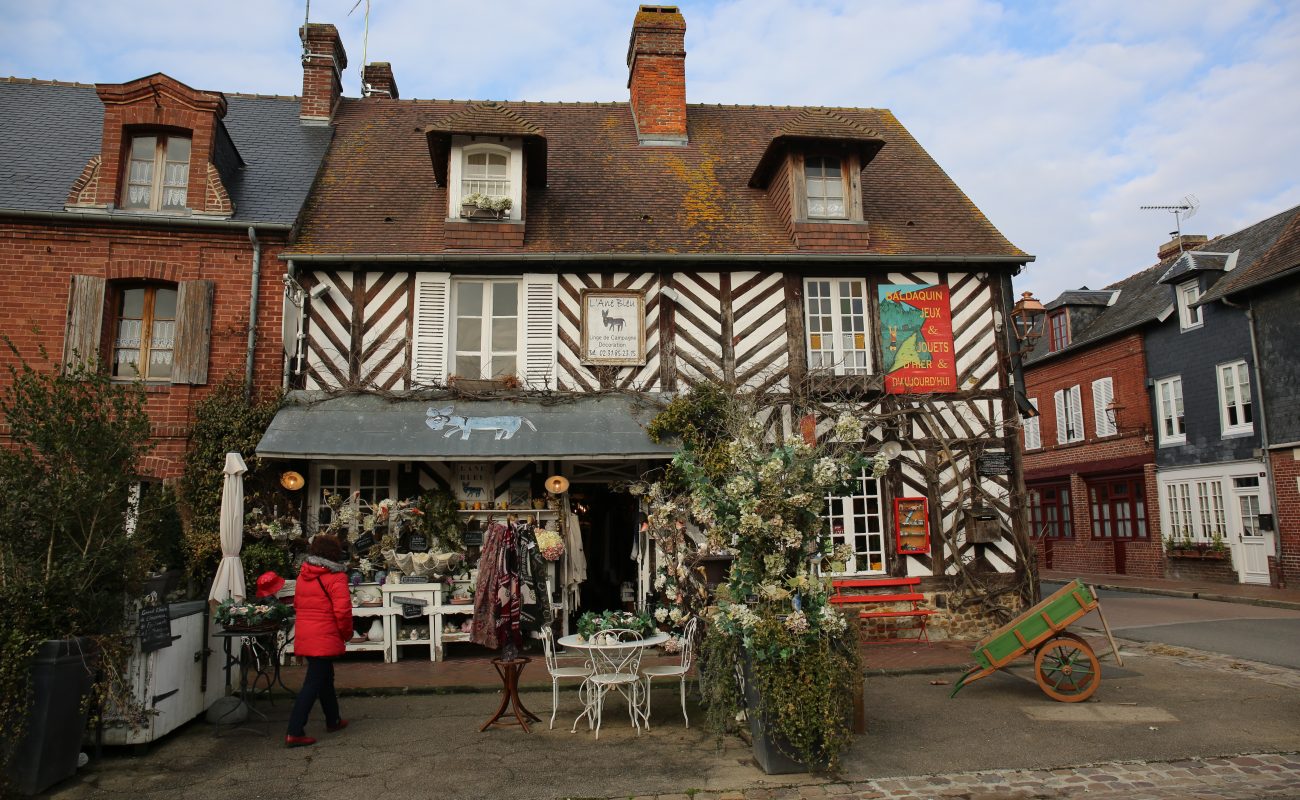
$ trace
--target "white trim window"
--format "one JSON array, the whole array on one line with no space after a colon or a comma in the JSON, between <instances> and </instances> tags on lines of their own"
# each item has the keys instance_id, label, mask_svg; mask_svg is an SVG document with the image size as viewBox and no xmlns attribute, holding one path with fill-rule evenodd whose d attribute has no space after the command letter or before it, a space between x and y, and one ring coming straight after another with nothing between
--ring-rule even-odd
<instances>
[{"instance_id":1,"label":"white trim window","mask_svg":"<svg viewBox=\"0 0 1300 800\"><path fill-rule=\"evenodd\" d=\"M317 530L323 530L334 521L335 512L326 501L327 494L342 495L344 504L352 508L354 518L349 527L350 532L355 533L359 522L357 511L364 507L359 501L363 501L368 507L376 507L380 501L396 497L396 469L391 465L380 463L313 463L311 470L312 485L316 488L310 496L310 518L316 521Z\"/></svg>"},{"instance_id":2,"label":"white trim window","mask_svg":"<svg viewBox=\"0 0 1300 800\"><path fill-rule=\"evenodd\" d=\"M870 375L870 353L867 336L867 317L865 281L861 279L819 279L807 278L804 282L808 355L809 370L831 370L838 375Z\"/></svg>"},{"instance_id":3,"label":"white trim window","mask_svg":"<svg viewBox=\"0 0 1300 800\"><path fill-rule=\"evenodd\" d=\"M1186 443L1186 437L1182 385L1180 375L1156 381L1156 399L1159 430L1159 441L1162 446Z\"/></svg>"},{"instance_id":4,"label":"white trim window","mask_svg":"<svg viewBox=\"0 0 1300 800\"><path fill-rule=\"evenodd\" d=\"M503 215L505 220L522 220L523 196L523 157L522 140L515 137L490 137L492 141L484 141L484 137L457 135L452 137L452 147L449 155L448 198L448 219L458 219L462 217L461 199L472 194L483 194L494 199L508 198L511 202L511 209Z\"/></svg>"},{"instance_id":5,"label":"white trim window","mask_svg":"<svg viewBox=\"0 0 1300 800\"><path fill-rule=\"evenodd\" d=\"M452 282L452 374L462 378L498 378L518 375L520 345L520 299L521 281L514 279L457 279Z\"/></svg>"},{"instance_id":6,"label":"white trim window","mask_svg":"<svg viewBox=\"0 0 1300 800\"><path fill-rule=\"evenodd\" d=\"M1221 481L1217 480L1196 481L1198 504L1200 515L1200 530L1201 538L1205 541L1211 541L1216 537L1225 537L1227 533L1224 501Z\"/></svg>"},{"instance_id":7,"label":"white trim window","mask_svg":"<svg viewBox=\"0 0 1300 800\"><path fill-rule=\"evenodd\" d=\"M1217 366L1217 372L1222 434L1226 436L1253 432L1253 415L1249 371L1247 363L1243 360Z\"/></svg>"},{"instance_id":8,"label":"white trim window","mask_svg":"<svg viewBox=\"0 0 1300 800\"><path fill-rule=\"evenodd\" d=\"M1022 427L1024 434L1024 446L1026 450L1036 450L1042 447L1040 423L1040 415L1022 419ZM1036 411L1038 410L1038 402L1037 398L1029 398L1029 402Z\"/></svg>"},{"instance_id":9,"label":"white trim window","mask_svg":"<svg viewBox=\"0 0 1300 800\"><path fill-rule=\"evenodd\" d=\"M121 200L123 208L127 210L177 212L186 210L191 147L191 139L187 136L142 135L132 137Z\"/></svg>"},{"instance_id":10,"label":"white trim window","mask_svg":"<svg viewBox=\"0 0 1300 800\"><path fill-rule=\"evenodd\" d=\"M1191 482L1172 482L1165 484L1165 492L1166 504L1165 515L1167 519L1166 536L1175 540L1193 539L1195 527L1191 501Z\"/></svg>"},{"instance_id":11,"label":"white trim window","mask_svg":"<svg viewBox=\"0 0 1300 800\"><path fill-rule=\"evenodd\" d=\"M1079 384L1064 390L1059 390L1054 393L1054 400L1056 415L1057 444L1063 444L1081 441L1085 438L1084 420L1081 399L1081 390Z\"/></svg>"},{"instance_id":12,"label":"white trim window","mask_svg":"<svg viewBox=\"0 0 1300 800\"><path fill-rule=\"evenodd\" d=\"M1200 328L1203 324L1202 308L1193 305L1200 299L1199 283L1195 280L1177 285L1176 292L1180 326L1180 331L1185 331Z\"/></svg>"},{"instance_id":13,"label":"white trim window","mask_svg":"<svg viewBox=\"0 0 1300 800\"><path fill-rule=\"evenodd\" d=\"M1116 412L1113 407L1114 401L1113 379L1109 376L1092 381L1092 395L1094 407L1094 418L1096 434L1098 438L1116 435L1118 431L1117 422L1113 417Z\"/></svg>"},{"instance_id":14,"label":"white trim window","mask_svg":"<svg viewBox=\"0 0 1300 800\"><path fill-rule=\"evenodd\" d=\"M512 197L509 166L510 154L508 148L485 145L464 148L461 185L461 197L477 194L483 194L495 200Z\"/></svg>"},{"instance_id":15,"label":"white trim window","mask_svg":"<svg viewBox=\"0 0 1300 800\"><path fill-rule=\"evenodd\" d=\"M847 542L854 554L844 573L832 573L836 575L855 575L886 574L885 555L885 536L883 506L879 481L864 469L858 476L853 494L846 496L828 496L823 518L830 529L831 537L835 546Z\"/></svg>"}]
</instances>

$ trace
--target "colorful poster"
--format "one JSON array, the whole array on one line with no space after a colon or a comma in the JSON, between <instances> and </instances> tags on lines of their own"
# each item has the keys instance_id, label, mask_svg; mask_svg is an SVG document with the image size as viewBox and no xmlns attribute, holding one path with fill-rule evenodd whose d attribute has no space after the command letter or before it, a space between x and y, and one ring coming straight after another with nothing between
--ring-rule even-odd
<instances>
[{"instance_id":1,"label":"colorful poster","mask_svg":"<svg viewBox=\"0 0 1300 800\"><path fill-rule=\"evenodd\" d=\"M879 288L880 326L886 390L890 394L954 392L958 391L948 286L943 284L881 284Z\"/></svg>"}]
</instances>

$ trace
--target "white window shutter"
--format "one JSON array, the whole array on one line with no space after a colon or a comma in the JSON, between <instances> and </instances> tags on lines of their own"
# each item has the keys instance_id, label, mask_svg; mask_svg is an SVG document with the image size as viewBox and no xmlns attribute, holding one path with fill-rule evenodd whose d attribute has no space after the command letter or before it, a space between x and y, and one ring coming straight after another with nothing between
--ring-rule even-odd
<instances>
[{"instance_id":1,"label":"white window shutter","mask_svg":"<svg viewBox=\"0 0 1300 800\"><path fill-rule=\"evenodd\" d=\"M1114 399L1113 380L1110 376L1092 381L1092 393L1094 404L1094 414L1097 436L1103 437L1117 434L1117 425L1111 421L1107 411Z\"/></svg>"},{"instance_id":2,"label":"white window shutter","mask_svg":"<svg viewBox=\"0 0 1300 800\"><path fill-rule=\"evenodd\" d=\"M523 277L524 303L523 310L523 379L528 389L556 389L558 275L525 273Z\"/></svg>"},{"instance_id":3,"label":"white window shutter","mask_svg":"<svg viewBox=\"0 0 1300 800\"><path fill-rule=\"evenodd\" d=\"M1023 426L1025 446L1025 450L1033 450L1042 448L1040 422L1040 416L1023 419ZM1036 398L1030 398L1029 401L1036 411L1038 408L1038 402Z\"/></svg>"},{"instance_id":4,"label":"white window shutter","mask_svg":"<svg viewBox=\"0 0 1300 800\"><path fill-rule=\"evenodd\" d=\"M425 387L444 384L448 374L447 366L450 290L450 273L421 272L416 274L415 285L415 306L412 336L412 365L411 376L412 388Z\"/></svg>"},{"instance_id":5,"label":"white window shutter","mask_svg":"<svg viewBox=\"0 0 1300 800\"><path fill-rule=\"evenodd\" d=\"M1065 444L1068 440L1067 436L1068 422L1066 415L1066 407L1064 390L1059 390L1054 393L1056 431L1058 444Z\"/></svg>"},{"instance_id":6,"label":"white window shutter","mask_svg":"<svg viewBox=\"0 0 1300 800\"><path fill-rule=\"evenodd\" d=\"M1071 407L1070 411L1075 442L1085 438L1084 419L1081 402L1081 388L1078 384L1070 388L1070 393Z\"/></svg>"}]
</instances>

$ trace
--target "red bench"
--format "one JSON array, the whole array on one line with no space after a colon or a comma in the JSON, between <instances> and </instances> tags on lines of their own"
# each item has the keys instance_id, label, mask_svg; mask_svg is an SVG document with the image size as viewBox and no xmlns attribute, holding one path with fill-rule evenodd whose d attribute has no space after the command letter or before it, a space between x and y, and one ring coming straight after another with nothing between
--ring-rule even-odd
<instances>
[{"instance_id":1,"label":"red bench","mask_svg":"<svg viewBox=\"0 0 1300 800\"><path fill-rule=\"evenodd\" d=\"M937 611L920 606L925 599L922 593L907 590L920 584L920 577L873 579L836 579L832 581L833 591L829 601L836 605L863 605L876 607L862 610L859 614L859 620L882 620L904 622L911 624L883 626L884 637L863 640L885 643L902 642L929 642L927 628L928 618ZM915 637L899 638L889 638L888 634L900 631L916 631ZM885 604L906 605L901 609L879 609Z\"/></svg>"}]
</instances>

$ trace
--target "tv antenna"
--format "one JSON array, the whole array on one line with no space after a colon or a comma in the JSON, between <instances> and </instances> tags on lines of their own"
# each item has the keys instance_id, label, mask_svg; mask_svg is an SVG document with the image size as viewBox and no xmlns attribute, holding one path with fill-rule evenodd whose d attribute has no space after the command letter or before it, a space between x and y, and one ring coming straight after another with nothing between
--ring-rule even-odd
<instances>
[{"instance_id":1,"label":"tv antenna","mask_svg":"<svg viewBox=\"0 0 1300 800\"><path fill-rule=\"evenodd\" d=\"M371 7L371 0L358 0L348 13L349 17L364 1L365 5L363 41L363 49L360 72L362 96L369 96L369 88L365 82L365 68L367 56L369 19Z\"/></svg>"},{"instance_id":2,"label":"tv antenna","mask_svg":"<svg viewBox=\"0 0 1300 800\"><path fill-rule=\"evenodd\" d=\"M1146 205L1140 206L1140 210L1165 210L1174 214L1176 226L1176 230L1170 234L1179 242L1180 253L1182 249L1181 223L1192 218L1198 209L1200 204L1198 198L1192 194L1187 194L1180 203L1169 205Z\"/></svg>"}]
</instances>

